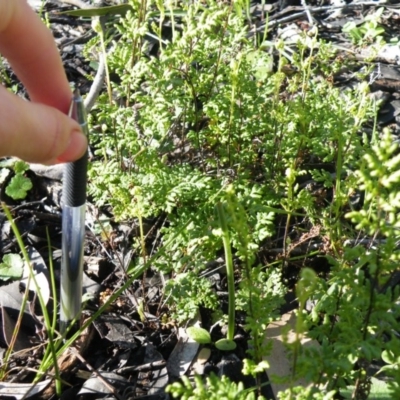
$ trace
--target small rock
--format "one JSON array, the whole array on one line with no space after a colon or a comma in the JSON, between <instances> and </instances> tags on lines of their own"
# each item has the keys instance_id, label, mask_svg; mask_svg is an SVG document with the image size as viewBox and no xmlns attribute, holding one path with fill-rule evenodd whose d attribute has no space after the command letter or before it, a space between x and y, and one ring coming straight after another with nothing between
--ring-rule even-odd
<instances>
[{"instance_id":1,"label":"small rock","mask_svg":"<svg viewBox=\"0 0 400 400\"><path fill-rule=\"evenodd\" d=\"M203 365L204 364L207 362L211 354L211 350L209 348L205 347L199 351L197 358L197 361L198 363Z\"/></svg>"}]
</instances>

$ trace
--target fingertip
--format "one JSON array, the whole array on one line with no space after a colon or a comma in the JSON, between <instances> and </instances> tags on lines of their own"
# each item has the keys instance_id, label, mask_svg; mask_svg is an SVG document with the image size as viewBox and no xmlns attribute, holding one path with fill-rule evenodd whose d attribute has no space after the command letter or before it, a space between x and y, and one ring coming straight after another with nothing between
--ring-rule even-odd
<instances>
[{"instance_id":1,"label":"fingertip","mask_svg":"<svg viewBox=\"0 0 400 400\"><path fill-rule=\"evenodd\" d=\"M29 162L35 162L49 165L57 163L74 161L80 158L86 151L88 144L87 139L81 131L78 123L58 110L42 104L28 102L10 93L0 86L0 156L14 156Z\"/></svg>"},{"instance_id":2,"label":"fingertip","mask_svg":"<svg viewBox=\"0 0 400 400\"><path fill-rule=\"evenodd\" d=\"M71 162L75 161L84 155L87 150L88 144L86 136L79 130L73 130L70 136L68 145L63 153L56 158L56 163L60 163Z\"/></svg>"}]
</instances>

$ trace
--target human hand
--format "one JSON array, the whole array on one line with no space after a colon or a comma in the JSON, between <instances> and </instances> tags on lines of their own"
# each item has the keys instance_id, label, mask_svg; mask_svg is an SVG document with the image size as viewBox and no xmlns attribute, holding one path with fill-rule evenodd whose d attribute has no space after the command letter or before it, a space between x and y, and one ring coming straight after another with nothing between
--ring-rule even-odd
<instances>
[{"instance_id":1,"label":"human hand","mask_svg":"<svg viewBox=\"0 0 400 400\"><path fill-rule=\"evenodd\" d=\"M0 53L7 58L14 71L25 86L30 96L30 103L10 93L0 84L0 156L15 156L30 162L49 164L73 161L83 155L87 147L87 139L81 132L79 125L66 115L68 111L72 95L57 48L51 33L43 24L25 0L0 0Z\"/></svg>"}]
</instances>

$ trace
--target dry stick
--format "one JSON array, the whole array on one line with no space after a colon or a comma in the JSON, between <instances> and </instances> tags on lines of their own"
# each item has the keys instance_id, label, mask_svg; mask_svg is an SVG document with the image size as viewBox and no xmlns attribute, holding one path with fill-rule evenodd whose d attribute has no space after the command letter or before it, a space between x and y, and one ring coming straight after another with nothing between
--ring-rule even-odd
<instances>
[{"instance_id":1,"label":"dry stick","mask_svg":"<svg viewBox=\"0 0 400 400\"><path fill-rule=\"evenodd\" d=\"M156 361L140 365L123 367L114 371L118 374L121 374L129 372L143 372L147 371L158 370L163 368L167 365L165 360L158 360L160 361Z\"/></svg>"},{"instance_id":2,"label":"dry stick","mask_svg":"<svg viewBox=\"0 0 400 400\"><path fill-rule=\"evenodd\" d=\"M106 76L105 61L103 54L99 54L99 63L95 78L91 86L88 94L84 101L84 104L87 112L91 112L90 111L95 103L97 98L99 95ZM93 7L81 0L59 0L64 3L73 5L79 8L86 9Z\"/></svg>"},{"instance_id":3,"label":"dry stick","mask_svg":"<svg viewBox=\"0 0 400 400\"><path fill-rule=\"evenodd\" d=\"M87 112L90 112L98 97L102 88L105 78L106 74L105 63L105 58L103 54L99 54L99 63L97 72L93 82L87 95L84 101L84 104Z\"/></svg>"},{"instance_id":4,"label":"dry stick","mask_svg":"<svg viewBox=\"0 0 400 400\"><path fill-rule=\"evenodd\" d=\"M118 400L122 400L121 396L118 393L117 389L113 386L102 376L100 372L99 372L95 369L83 358L79 352L75 347L71 347L70 349L71 353L81 361L86 367L89 371L93 372L96 376Z\"/></svg>"},{"instance_id":5,"label":"dry stick","mask_svg":"<svg viewBox=\"0 0 400 400\"><path fill-rule=\"evenodd\" d=\"M386 0L382 0L374 2L370 1L358 3L351 3L344 6L333 6L311 7L313 8L308 7L308 11L312 14L313 13L318 13L326 11L333 11L338 9L353 8L358 8L362 6L374 6L383 5L383 6L387 5ZM306 11L301 11L290 15L286 17L279 19L270 18L268 23L268 27L272 27L276 25L294 20L306 14ZM250 34L259 33L264 31L266 26L265 24L260 26L254 31L250 32Z\"/></svg>"},{"instance_id":6,"label":"dry stick","mask_svg":"<svg viewBox=\"0 0 400 400\"><path fill-rule=\"evenodd\" d=\"M306 0L301 0L301 3L304 8L306 14L310 25L311 27L314 23L313 18L310 12L308 5L306 4Z\"/></svg>"}]
</instances>

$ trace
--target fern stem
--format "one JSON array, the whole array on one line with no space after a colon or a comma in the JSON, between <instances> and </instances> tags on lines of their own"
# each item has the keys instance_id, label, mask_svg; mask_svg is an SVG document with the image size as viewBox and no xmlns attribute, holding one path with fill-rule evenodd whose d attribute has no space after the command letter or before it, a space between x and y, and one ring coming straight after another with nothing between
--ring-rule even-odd
<instances>
[{"instance_id":1,"label":"fern stem","mask_svg":"<svg viewBox=\"0 0 400 400\"><path fill-rule=\"evenodd\" d=\"M227 277L228 291L228 326L227 339L232 341L234 337L235 319L235 295L234 276L234 272L232 254L231 249L230 238L228 229L226 219L224 208L222 203L218 203L216 207L218 215L219 225L222 231L222 238L224 247L226 266Z\"/></svg>"}]
</instances>

